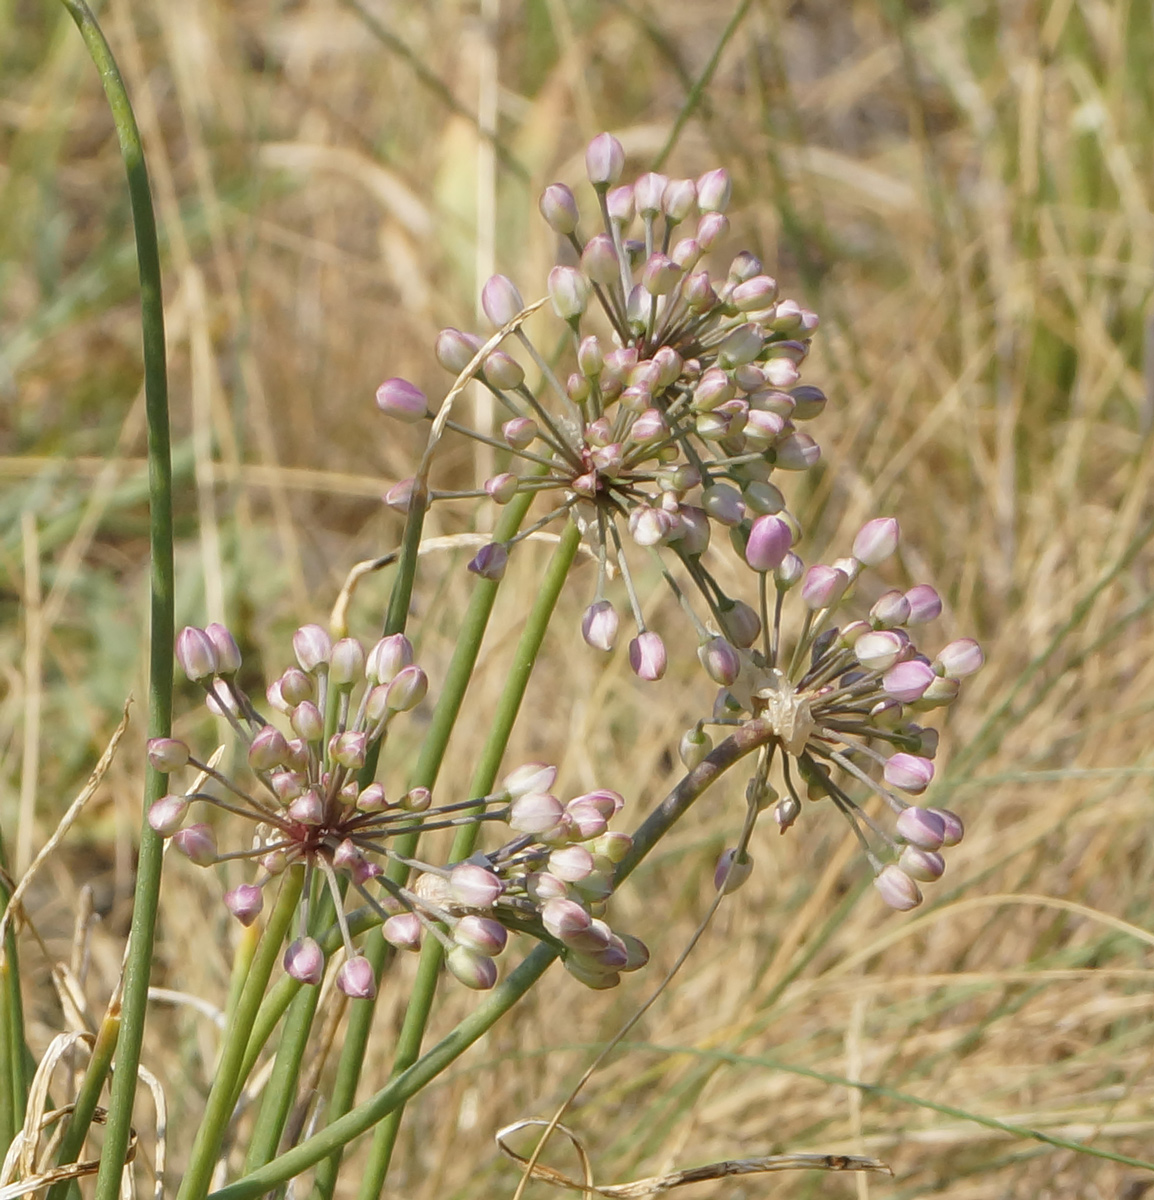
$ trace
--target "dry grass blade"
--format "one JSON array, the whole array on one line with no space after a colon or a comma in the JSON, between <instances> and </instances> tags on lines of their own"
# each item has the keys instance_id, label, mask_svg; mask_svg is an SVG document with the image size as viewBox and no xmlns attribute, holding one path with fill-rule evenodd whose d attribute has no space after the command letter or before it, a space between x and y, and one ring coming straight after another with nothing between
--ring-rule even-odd
<instances>
[{"instance_id":1,"label":"dry grass blade","mask_svg":"<svg viewBox=\"0 0 1154 1200\"><path fill-rule=\"evenodd\" d=\"M856 1156L816 1154L784 1154L745 1159L726 1160L615 1185L594 1185L588 1153L581 1139L562 1123L552 1126L566 1136L578 1154L584 1177L583 1184L548 1166L534 1162L513 1150L505 1139L524 1128L550 1126L550 1122L540 1119L518 1121L499 1130L495 1136L498 1147L507 1157L527 1168L531 1177L566 1189L626 1200L662 1193L681 1186L733 1176L795 1170L854 1171L870 1171L893 1174L888 1165L878 1159Z\"/></svg>"}]
</instances>

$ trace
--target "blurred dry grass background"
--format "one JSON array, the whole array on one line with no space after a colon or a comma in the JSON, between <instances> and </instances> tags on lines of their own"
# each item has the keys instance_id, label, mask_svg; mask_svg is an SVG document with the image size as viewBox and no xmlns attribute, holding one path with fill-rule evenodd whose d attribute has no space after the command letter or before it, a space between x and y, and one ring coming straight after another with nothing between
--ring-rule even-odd
<instances>
[{"instance_id":1,"label":"blurred dry grass background","mask_svg":"<svg viewBox=\"0 0 1154 1200\"><path fill-rule=\"evenodd\" d=\"M416 443L374 413L374 386L395 373L444 390L429 348L439 326L473 326L477 277L496 266L537 296L553 249L534 197L553 178L577 183L584 140L608 127L644 170L668 141L697 81L709 76L667 162L678 175L724 163L735 176L734 236L824 319L806 375L832 397L816 432L826 457L807 494L808 559L842 546L867 515L898 513L906 536L897 580L934 580L948 599L943 636L979 635L989 658L944 731L938 800L959 808L971 829L929 906L911 918L881 912L844 824L815 807L784 840L758 833L755 877L723 911L688 967L572 1114L604 1182L771 1150L867 1152L893 1163L894 1181L807 1175L701 1185L698 1196L1138 1196L1134 1170L1000 1133L915 1103L846 1086L853 1079L1143 1158L1153 1143L1151 770L1154 727L1150 530L1154 248L1154 30L1150 6L1125 0L1007 0L707 3L591 0L297 0L110 1L101 14L138 106L162 225L179 502L179 622L227 618L244 641L253 682L281 668L292 626L327 612L349 564L395 545L400 525L378 502L383 486L405 475ZM145 555L138 310L128 204L108 113L75 29L52 3L0 1L0 781L8 851L26 862L91 767L129 690L142 697ZM648 992L706 908L715 854L740 828L740 778L700 804L617 901L621 922L655 947L655 966L611 994L588 994L559 971L409 1111L389 1193L421 1198L508 1195L516 1176L491 1147L498 1124L548 1114L597 1045ZM558 760L571 793L598 782L619 788L639 813L673 783L676 736L709 704L709 689L688 667L641 691L618 658L603 670L574 635L592 581L586 568L551 639L511 755ZM82 884L97 894L87 994L99 1012L120 964L140 787L140 730L33 906L51 956L65 959ZM173 861L165 880L157 984L222 1004L235 936L213 875ZM187 1005L157 1006L144 1056L168 1087L177 1162L214 1053L213 1024ZM472 699L441 782L463 788L542 549L515 556ZM437 680L468 586L462 559L446 559L417 594L422 659ZM37 1051L62 1024L42 951L26 936L27 999ZM381 1000L369 1080L385 1077L408 964ZM373 636L388 579L359 592L353 632ZM435 1027L453 1023L473 999L447 988ZM433 511L431 534L465 529L470 514Z\"/></svg>"}]
</instances>

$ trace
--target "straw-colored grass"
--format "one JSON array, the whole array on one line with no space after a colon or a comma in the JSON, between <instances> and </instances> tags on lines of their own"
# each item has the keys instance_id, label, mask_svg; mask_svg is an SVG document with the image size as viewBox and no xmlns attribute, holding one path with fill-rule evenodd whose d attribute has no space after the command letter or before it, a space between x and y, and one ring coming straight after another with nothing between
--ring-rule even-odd
<instances>
[{"instance_id":1,"label":"straw-colored grass","mask_svg":"<svg viewBox=\"0 0 1154 1200\"><path fill-rule=\"evenodd\" d=\"M604 1183L773 1150L875 1153L894 1166L894 1180L801 1175L703 1185L698 1195L1121 1196L1141 1171L967 1120L966 1113L1143 1159L1154 1145L1152 691L1150 431L1154 414L1154 107L1151 9L1121 0L931 5L486 0L474 6L318 0L292 5L111 0L102 14L144 131L162 230L178 479L178 621L230 620L247 648L253 681L280 669L293 625L325 614L349 565L395 545L401 528L376 495L408 473L417 441L380 420L371 397L381 377L407 375L435 396L447 384L429 349L440 325L475 325L476 266L490 259L535 297L554 247L533 206L542 184L579 180L584 140L612 128L642 169L660 152L734 13L741 17L667 160L675 174L726 164L735 177L733 248L748 247L824 320L806 376L832 398L816 429L825 457L804 499L808 557L841 552L864 517L898 514L905 537L896 581L933 580L948 598L942 636L978 635L988 656L944 729L937 798L962 812L970 829L924 912L884 913L844 823L815 805L784 839L758 830L752 881L723 907L694 957L570 1114ZM47 836L141 682L145 571L139 330L126 191L100 86L62 9L0 4L0 584L3 588L0 816L18 863ZM409 1110L387 1194L465 1198L511 1194L517 1174L492 1148L495 1128L523 1116L548 1116L603 1039L645 998L709 905L714 857L740 828L742 780L735 775L699 804L615 901L620 922L652 944L655 963L613 993L587 993L560 970ZM712 700L689 663L642 689L618 656L603 668L574 632L594 583L588 566L575 577L511 754L561 761L565 786L613 785L639 814L674 782L677 736ZM92 1012L101 1012L121 961L141 777L139 719L94 805L28 906L51 956L23 937L26 998L37 1053L64 1021L48 982L51 959L66 959L81 886L93 887L99 913L85 980ZM214 875L172 860L164 884L156 984L222 1005L235 938ZM156 1005L143 1056L168 1091L177 1171L217 1040L213 1023L188 1005ZM478 677L439 786L464 788L520 617L548 548L531 545L513 559ZM462 557L446 556L423 574L413 618L435 683L469 588ZM413 964L405 960L381 998L366 1080L383 1080ZM373 635L389 580L371 578L357 595L353 632ZM474 999L447 987L431 1032L448 1028ZM473 514L433 510L431 535L466 529ZM499 112L495 155L470 114ZM467 450L451 446L443 470L472 473ZM356 1192L355 1151L340 1194Z\"/></svg>"}]
</instances>

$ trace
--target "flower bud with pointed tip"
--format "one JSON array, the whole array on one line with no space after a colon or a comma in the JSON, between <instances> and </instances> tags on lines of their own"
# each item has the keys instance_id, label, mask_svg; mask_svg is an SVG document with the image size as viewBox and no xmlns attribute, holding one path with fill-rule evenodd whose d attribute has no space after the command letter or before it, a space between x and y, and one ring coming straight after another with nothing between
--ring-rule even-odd
<instances>
[{"instance_id":1,"label":"flower bud with pointed tip","mask_svg":"<svg viewBox=\"0 0 1154 1200\"><path fill-rule=\"evenodd\" d=\"M216 654L217 673L225 678L235 674L243 662L238 644L230 631L222 624L214 622L205 627L205 633L212 643Z\"/></svg>"},{"instance_id":2,"label":"flower bud with pointed tip","mask_svg":"<svg viewBox=\"0 0 1154 1200\"><path fill-rule=\"evenodd\" d=\"M753 859L746 853L740 860L736 858L737 852L735 848L728 848L721 854L715 870L714 881L715 890L729 894L738 890L749 878L753 869Z\"/></svg>"},{"instance_id":3,"label":"flower bud with pointed tip","mask_svg":"<svg viewBox=\"0 0 1154 1200\"><path fill-rule=\"evenodd\" d=\"M682 277L682 270L670 257L660 252L655 252L647 261L643 269L641 278L644 289L652 297L666 296L676 288Z\"/></svg>"},{"instance_id":4,"label":"flower bud with pointed tip","mask_svg":"<svg viewBox=\"0 0 1154 1200\"><path fill-rule=\"evenodd\" d=\"M347 959L337 973L336 984L340 991L352 999L372 999L376 994L376 983L372 966L364 956L359 954Z\"/></svg>"},{"instance_id":5,"label":"flower bud with pointed tip","mask_svg":"<svg viewBox=\"0 0 1154 1200\"><path fill-rule=\"evenodd\" d=\"M393 377L384 381L376 390L376 402L378 407L385 415L405 423L417 423L427 418L428 414L427 397L423 391L407 380L397 377Z\"/></svg>"},{"instance_id":6,"label":"flower bud with pointed tip","mask_svg":"<svg viewBox=\"0 0 1154 1200\"><path fill-rule=\"evenodd\" d=\"M511 448L519 450L524 449L530 445L538 435L539 429L535 421L530 418L518 417L505 422L502 426L502 436Z\"/></svg>"},{"instance_id":7,"label":"flower bud with pointed tip","mask_svg":"<svg viewBox=\"0 0 1154 1200\"><path fill-rule=\"evenodd\" d=\"M661 679L665 673L667 665L667 658L664 643L658 634L652 631L644 631L632 640L629 647L629 656L631 668L638 677L646 681L654 682Z\"/></svg>"},{"instance_id":8,"label":"flower bud with pointed tip","mask_svg":"<svg viewBox=\"0 0 1154 1200\"><path fill-rule=\"evenodd\" d=\"M330 758L339 765L349 770L357 771L365 764L368 747L368 732L347 730L336 734L330 739L329 748Z\"/></svg>"},{"instance_id":9,"label":"flower bud with pointed tip","mask_svg":"<svg viewBox=\"0 0 1154 1200\"><path fill-rule=\"evenodd\" d=\"M886 904L899 911L908 911L918 906L922 901L922 895L917 885L911 877L897 865L889 864L883 868L875 878L874 883Z\"/></svg>"},{"instance_id":10,"label":"flower bud with pointed tip","mask_svg":"<svg viewBox=\"0 0 1154 1200\"><path fill-rule=\"evenodd\" d=\"M373 782L359 792L356 798L355 805L358 810L367 813L377 813L385 810L389 807L384 787L380 782Z\"/></svg>"},{"instance_id":11,"label":"flower bud with pointed tip","mask_svg":"<svg viewBox=\"0 0 1154 1200\"><path fill-rule=\"evenodd\" d=\"M624 168L625 156L621 143L609 133L603 132L592 139L586 148L585 159L588 178L595 188L602 190L617 183Z\"/></svg>"},{"instance_id":12,"label":"flower bud with pointed tip","mask_svg":"<svg viewBox=\"0 0 1154 1200\"><path fill-rule=\"evenodd\" d=\"M487 909L492 907L504 889L500 879L491 871L475 863L463 862L454 866L449 875L449 885L453 900L466 907Z\"/></svg>"},{"instance_id":13,"label":"flower bud with pointed tip","mask_svg":"<svg viewBox=\"0 0 1154 1200\"><path fill-rule=\"evenodd\" d=\"M550 874L568 883L577 883L587 878L594 869L593 857L583 846L571 844L552 850L547 861L547 869Z\"/></svg>"},{"instance_id":14,"label":"flower bud with pointed tip","mask_svg":"<svg viewBox=\"0 0 1154 1200\"><path fill-rule=\"evenodd\" d=\"M504 505L510 502L517 494L519 479L515 474L503 472L487 480L484 485L485 490L493 501L499 505Z\"/></svg>"},{"instance_id":15,"label":"flower bud with pointed tip","mask_svg":"<svg viewBox=\"0 0 1154 1200\"><path fill-rule=\"evenodd\" d=\"M886 763L883 773L886 783L911 794L921 794L934 777L934 764L928 759L899 751L890 756Z\"/></svg>"},{"instance_id":16,"label":"flower bud with pointed tip","mask_svg":"<svg viewBox=\"0 0 1154 1200\"><path fill-rule=\"evenodd\" d=\"M423 812L429 808L431 801L431 791L428 787L419 786L411 789L402 796L399 802L401 808L410 812Z\"/></svg>"},{"instance_id":17,"label":"flower bud with pointed tip","mask_svg":"<svg viewBox=\"0 0 1154 1200\"><path fill-rule=\"evenodd\" d=\"M485 360L482 367L482 372L487 383L500 390L514 390L524 382L525 373L519 362L503 350L495 350Z\"/></svg>"},{"instance_id":18,"label":"flower bud with pointed tip","mask_svg":"<svg viewBox=\"0 0 1154 1200\"><path fill-rule=\"evenodd\" d=\"M189 800L184 796L168 793L152 803L148 811L148 823L154 831L164 837L174 835L180 828L189 806Z\"/></svg>"},{"instance_id":19,"label":"flower bud with pointed tip","mask_svg":"<svg viewBox=\"0 0 1154 1200\"><path fill-rule=\"evenodd\" d=\"M390 509L403 515L408 514L412 505L413 497L417 484L415 478L411 477L399 481L388 489L383 496L383 501Z\"/></svg>"},{"instance_id":20,"label":"flower bud with pointed tip","mask_svg":"<svg viewBox=\"0 0 1154 1200\"><path fill-rule=\"evenodd\" d=\"M175 653L178 662L188 679L193 682L213 676L217 670L217 657L215 648L207 633L198 627L188 626L182 629L176 640Z\"/></svg>"},{"instance_id":21,"label":"flower bud with pointed tip","mask_svg":"<svg viewBox=\"0 0 1154 1200\"><path fill-rule=\"evenodd\" d=\"M467 914L460 919L453 929L452 935L454 942L488 958L494 958L500 955L507 944L508 936L506 929L499 922L492 919L473 914Z\"/></svg>"},{"instance_id":22,"label":"flower bud with pointed tip","mask_svg":"<svg viewBox=\"0 0 1154 1200\"><path fill-rule=\"evenodd\" d=\"M779 828L779 832L783 834L792 826L800 814L801 808L800 803L792 796L787 796L778 801L774 808L773 815L775 822Z\"/></svg>"},{"instance_id":23,"label":"flower bud with pointed tip","mask_svg":"<svg viewBox=\"0 0 1154 1200\"><path fill-rule=\"evenodd\" d=\"M541 834L553 828L563 819L564 809L560 801L548 792L530 792L518 796L512 801L506 820L510 828L520 833Z\"/></svg>"},{"instance_id":24,"label":"flower bud with pointed tip","mask_svg":"<svg viewBox=\"0 0 1154 1200\"><path fill-rule=\"evenodd\" d=\"M728 686L736 680L741 670L741 660L736 649L727 639L718 636L710 639L699 646L698 657L708 676L716 683L722 686Z\"/></svg>"},{"instance_id":25,"label":"flower bud with pointed tip","mask_svg":"<svg viewBox=\"0 0 1154 1200\"><path fill-rule=\"evenodd\" d=\"M859 662L864 668L882 671L886 671L896 663L904 652L905 644L894 631L872 631L863 634L856 639L853 646L854 652Z\"/></svg>"},{"instance_id":26,"label":"flower bud with pointed tip","mask_svg":"<svg viewBox=\"0 0 1154 1200\"><path fill-rule=\"evenodd\" d=\"M324 628L316 624L306 624L295 631L292 638L294 650L302 671L311 673L327 667L332 651L332 639Z\"/></svg>"},{"instance_id":27,"label":"flower bud with pointed tip","mask_svg":"<svg viewBox=\"0 0 1154 1200\"><path fill-rule=\"evenodd\" d=\"M548 793L552 787L557 775L557 766L536 762L530 762L521 765L509 772L502 781L500 791L514 799L533 793Z\"/></svg>"},{"instance_id":28,"label":"flower bud with pointed tip","mask_svg":"<svg viewBox=\"0 0 1154 1200\"><path fill-rule=\"evenodd\" d=\"M936 851L944 844L945 832L945 823L939 815L931 810L914 806L905 809L896 820L897 833L906 841L924 850Z\"/></svg>"},{"instance_id":29,"label":"flower bud with pointed tip","mask_svg":"<svg viewBox=\"0 0 1154 1200\"><path fill-rule=\"evenodd\" d=\"M151 738L147 744L147 755L150 765L160 773L167 774L178 770L187 764L189 757L189 747L181 740L170 738Z\"/></svg>"},{"instance_id":30,"label":"flower bud with pointed tip","mask_svg":"<svg viewBox=\"0 0 1154 1200\"><path fill-rule=\"evenodd\" d=\"M508 559L508 551L502 543L496 542L491 542L480 548L472 560L467 564L467 568L470 572L490 581L498 581L503 578L507 567Z\"/></svg>"},{"instance_id":31,"label":"flower bud with pointed tip","mask_svg":"<svg viewBox=\"0 0 1154 1200\"><path fill-rule=\"evenodd\" d=\"M778 442L774 452L774 465L781 469L803 471L813 467L821 458L821 449L814 439L807 434L799 432L794 432Z\"/></svg>"},{"instance_id":32,"label":"flower bud with pointed tip","mask_svg":"<svg viewBox=\"0 0 1154 1200\"><path fill-rule=\"evenodd\" d=\"M195 864L201 866L211 865L217 861L217 845L214 831L211 826L203 823L197 823L178 830L172 836L172 840L179 850Z\"/></svg>"},{"instance_id":33,"label":"flower bud with pointed tip","mask_svg":"<svg viewBox=\"0 0 1154 1200\"><path fill-rule=\"evenodd\" d=\"M590 238L583 249L581 256L581 268L593 283L604 286L611 285L620 281L620 263L616 249L610 237L605 234L597 234Z\"/></svg>"},{"instance_id":34,"label":"flower bud with pointed tip","mask_svg":"<svg viewBox=\"0 0 1154 1200\"><path fill-rule=\"evenodd\" d=\"M661 207L671 226L678 224L691 215L697 203L696 187L692 180L684 179L670 179L664 188L661 200Z\"/></svg>"},{"instance_id":35,"label":"flower bud with pointed tip","mask_svg":"<svg viewBox=\"0 0 1154 1200\"><path fill-rule=\"evenodd\" d=\"M412 664L414 655L412 644L403 634L392 634L379 640L370 651L365 662L365 676L372 684L389 683L401 669Z\"/></svg>"},{"instance_id":36,"label":"flower bud with pointed tip","mask_svg":"<svg viewBox=\"0 0 1154 1200\"><path fill-rule=\"evenodd\" d=\"M564 898L548 899L541 907L541 917L544 927L551 935L568 944L572 940L588 932L592 924L592 918L586 909L576 901Z\"/></svg>"},{"instance_id":37,"label":"flower bud with pointed tip","mask_svg":"<svg viewBox=\"0 0 1154 1200\"><path fill-rule=\"evenodd\" d=\"M942 844L946 847L951 847L958 844L964 836L964 826L960 817L952 811L943 809L931 809L930 811L942 819L945 831Z\"/></svg>"},{"instance_id":38,"label":"flower bud with pointed tip","mask_svg":"<svg viewBox=\"0 0 1154 1200\"><path fill-rule=\"evenodd\" d=\"M350 688L364 677L366 658L364 648L356 638L346 637L334 642L330 662L330 681L339 688Z\"/></svg>"},{"instance_id":39,"label":"flower bud with pointed tip","mask_svg":"<svg viewBox=\"0 0 1154 1200\"><path fill-rule=\"evenodd\" d=\"M292 800L287 809L288 816L293 820L308 826L320 826L324 821L324 806L320 796L315 789L310 788Z\"/></svg>"},{"instance_id":40,"label":"flower bud with pointed tip","mask_svg":"<svg viewBox=\"0 0 1154 1200\"><path fill-rule=\"evenodd\" d=\"M483 311L494 326L501 327L514 320L525 307L519 292L513 283L505 275L495 274L488 279L482 289L481 304Z\"/></svg>"},{"instance_id":41,"label":"flower bud with pointed tip","mask_svg":"<svg viewBox=\"0 0 1154 1200\"><path fill-rule=\"evenodd\" d=\"M583 616L581 625L583 638L590 647L607 652L612 650L616 642L619 626L619 617L612 604L607 600L600 600L590 605Z\"/></svg>"},{"instance_id":42,"label":"flower bud with pointed tip","mask_svg":"<svg viewBox=\"0 0 1154 1200\"><path fill-rule=\"evenodd\" d=\"M382 925L382 935L389 944L399 949L415 951L420 949L422 937L422 928L419 918L413 912L404 912L388 917Z\"/></svg>"},{"instance_id":43,"label":"flower bud with pointed tip","mask_svg":"<svg viewBox=\"0 0 1154 1200\"><path fill-rule=\"evenodd\" d=\"M816 563L808 569L802 583L802 598L811 612L836 606L843 596L850 581L846 574L839 569Z\"/></svg>"},{"instance_id":44,"label":"flower bud with pointed tip","mask_svg":"<svg viewBox=\"0 0 1154 1200\"><path fill-rule=\"evenodd\" d=\"M440 331L435 342L435 356L442 367L454 375L458 375L465 370L483 344L482 340L476 335L449 327Z\"/></svg>"},{"instance_id":45,"label":"flower bud with pointed tip","mask_svg":"<svg viewBox=\"0 0 1154 1200\"><path fill-rule=\"evenodd\" d=\"M698 205L702 213L723 213L728 207L732 191L732 186L729 174L724 168L715 168L698 177L696 188Z\"/></svg>"},{"instance_id":46,"label":"flower bud with pointed tip","mask_svg":"<svg viewBox=\"0 0 1154 1200\"><path fill-rule=\"evenodd\" d=\"M473 990L488 990L495 985L498 975L498 968L492 959L466 946L457 944L446 955L446 965L455 978L465 986Z\"/></svg>"},{"instance_id":47,"label":"flower bud with pointed tip","mask_svg":"<svg viewBox=\"0 0 1154 1200\"><path fill-rule=\"evenodd\" d=\"M724 631L732 643L739 648L748 649L756 642L761 632L761 621L756 611L743 601L733 601L730 607L721 609L721 621Z\"/></svg>"},{"instance_id":48,"label":"flower bud with pointed tip","mask_svg":"<svg viewBox=\"0 0 1154 1200\"><path fill-rule=\"evenodd\" d=\"M576 841L587 841L605 833L607 829L607 817L592 803L570 801L565 807L565 813L573 825L573 834Z\"/></svg>"},{"instance_id":49,"label":"flower bud with pointed tip","mask_svg":"<svg viewBox=\"0 0 1154 1200\"><path fill-rule=\"evenodd\" d=\"M778 515L763 515L754 520L745 549L745 558L752 569L761 572L776 570L783 562L793 542L791 526Z\"/></svg>"},{"instance_id":50,"label":"flower bud with pointed tip","mask_svg":"<svg viewBox=\"0 0 1154 1200\"><path fill-rule=\"evenodd\" d=\"M254 735L247 752L248 764L257 772L269 771L286 763L290 753L287 740L279 730L272 726L265 726Z\"/></svg>"},{"instance_id":51,"label":"flower bud with pointed tip","mask_svg":"<svg viewBox=\"0 0 1154 1200\"><path fill-rule=\"evenodd\" d=\"M915 702L921 698L937 677L932 669L922 661L916 659L897 663L884 674L882 680L883 690L897 701L907 704Z\"/></svg>"},{"instance_id":52,"label":"flower bud with pointed tip","mask_svg":"<svg viewBox=\"0 0 1154 1200\"><path fill-rule=\"evenodd\" d=\"M570 322L578 320L586 311L590 294L590 283L581 272L566 266L554 266L548 275L547 286L552 306L557 316L563 320Z\"/></svg>"},{"instance_id":53,"label":"flower bud with pointed tip","mask_svg":"<svg viewBox=\"0 0 1154 1200\"><path fill-rule=\"evenodd\" d=\"M323 735L324 729L324 719L317 706L312 701L304 701L295 708L290 716L290 723L295 733L307 742L312 743L319 742Z\"/></svg>"},{"instance_id":54,"label":"flower bud with pointed tip","mask_svg":"<svg viewBox=\"0 0 1154 1200\"><path fill-rule=\"evenodd\" d=\"M904 594L910 608L908 624L924 624L936 619L941 614L942 608L941 598L935 589L926 583L914 586Z\"/></svg>"},{"instance_id":55,"label":"flower bud with pointed tip","mask_svg":"<svg viewBox=\"0 0 1154 1200\"><path fill-rule=\"evenodd\" d=\"M984 655L978 643L971 638L962 638L949 643L939 653L934 661L934 665L938 672L950 678L959 679L975 673L984 663Z\"/></svg>"},{"instance_id":56,"label":"flower bud with pointed tip","mask_svg":"<svg viewBox=\"0 0 1154 1200\"><path fill-rule=\"evenodd\" d=\"M402 668L388 685L386 705L390 710L404 712L415 708L424 698L428 689L428 680L426 674L419 666L410 665Z\"/></svg>"},{"instance_id":57,"label":"flower bud with pointed tip","mask_svg":"<svg viewBox=\"0 0 1154 1200\"><path fill-rule=\"evenodd\" d=\"M551 229L563 236L568 236L576 230L579 218L579 212L576 200L570 188L562 183L553 183L544 190L539 201L539 210Z\"/></svg>"},{"instance_id":58,"label":"flower bud with pointed tip","mask_svg":"<svg viewBox=\"0 0 1154 1200\"><path fill-rule=\"evenodd\" d=\"M854 539L852 549L854 557L867 566L872 567L878 566L893 554L899 542L900 532L897 520L891 518L875 518L865 523Z\"/></svg>"},{"instance_id":59,"label":"flower bud with pointed tip","mask_svg":"<svg viewBox=\"0 0 1154 1200\"><path fill-rule=\"evenodd\" d=\"M933 882L941 877L945 869L945 860L939 853L922 849L913 845L904 847L898 862L899 867L913 879L922 882Z\"/></svg>"},{"instance_id":60,"label":"flower bud with pointed tip","mask_svg":"<svg viewBox=\"0 0 1154 1200\"><path fill-rule=\"evenodd\" d=\"M225 905L236 919L244 926L250 926L256 919L263 907L263 893L259 887L249 884L241 884L223 894Z\"/></svg>"},{"instance_id":61,"label":"flower bud with pointed tip","mask_svg":"<svg viewBox=\"0 0 1154 1200\"><path fill-rule=\"evenodd\" d=\"M289 976L301 983L314 986L320 983L324 973L325 963L324 955L318 943L311 937L297 938L286 950L283 959L284 969Z\"/></svg>"}]
</instances>

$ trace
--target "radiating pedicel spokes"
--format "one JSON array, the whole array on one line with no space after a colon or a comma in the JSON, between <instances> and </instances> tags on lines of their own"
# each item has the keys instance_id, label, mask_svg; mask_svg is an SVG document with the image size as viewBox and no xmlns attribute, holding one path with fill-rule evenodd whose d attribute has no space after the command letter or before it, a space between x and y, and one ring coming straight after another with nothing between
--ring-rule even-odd
<instances>
[{"instance_id":1,"label":"radiating pedicel spokes","mask_svg":"<svg viewBox=\"0 0 1154 1200\"><path fill-rule=\"evenodd\" d=\"M278 724L265 718L236 683L241 654L229 630L217 624L185 628L177 638L176 655L188 678L204 687L208 709L227 720L246 749L249 772L237 780L196 758L183 740L154 738L148 749L151 765L171 776L186 769L198 773L194 791L169 793L151 806L148 822L196 864L206 866L235 859L252 861L257 875L225 893L227 909L246 926L260 915L265 887L289 869L304 869L297 936L284 955L285 970L301 983L319 984L325 969L324 953L310 928L310 907L323 887L331 896L346 955L335 982L351 998L375 994L373 969L354 944L345 911L346 898L375 911L392 946L416 950L428 935L442 942L450 972L467 987L492 988L509 930L520 930L557 945L571 974L593 988L612 987L623 972L644 966L648 953L639 939L617 933L599 916L611 893L614 866L629 849L632 839L608 826L625 801L615 792L600 789L563 803L550 792L557 769L536 763L513 771L494 794L436 805L428 789L419 786L391 799L379 781L360 786L358 775L372 749L385 741L392 722L424 700L429 683L403 634L382 638L367 652L355 638L332 639L320 625L303 625L292 638L297 661L267 688L267 703L280 715ZM502 825L507 839L499 848L453 864L428 863L399 853L398 836L480 822ZM188 820L194 804L248 819L255 827L249 848L220 852L213 820ZM411 887L386 877L390 861L413 872Z\"/></svg>"}]
</instances>

